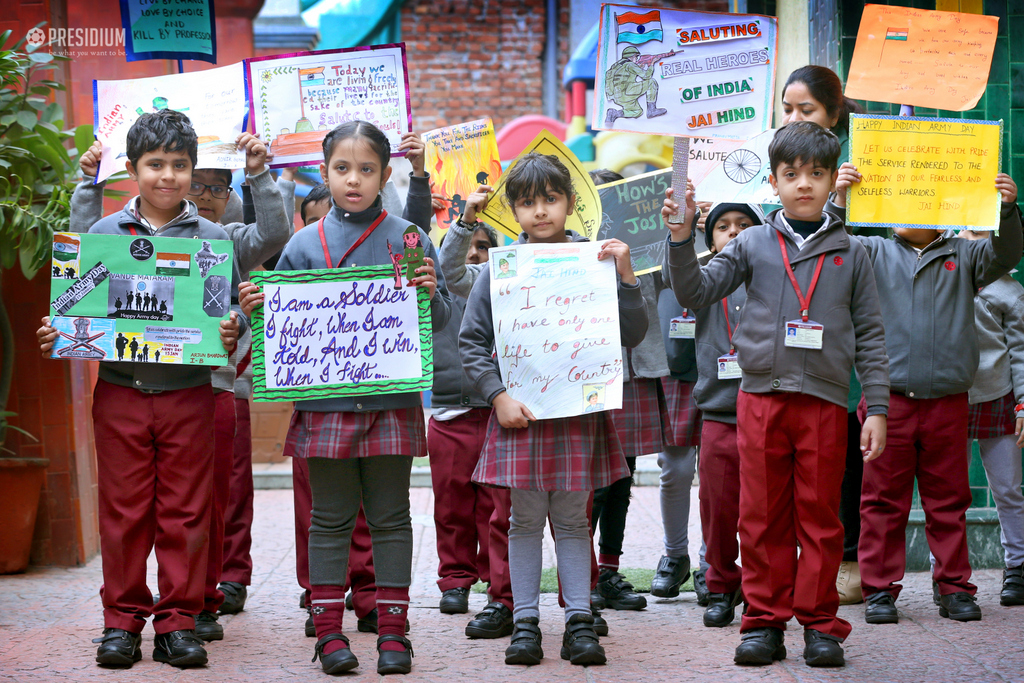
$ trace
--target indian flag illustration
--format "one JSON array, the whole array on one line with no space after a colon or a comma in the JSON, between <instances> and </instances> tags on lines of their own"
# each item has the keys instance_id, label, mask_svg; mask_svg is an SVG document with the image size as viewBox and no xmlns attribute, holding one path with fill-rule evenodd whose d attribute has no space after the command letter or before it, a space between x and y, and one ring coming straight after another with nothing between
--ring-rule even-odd
<instances>
[{"instance_id":1,"label":"indian flag illustration","mask_svg":"<svg viewBox=\"0 0 1024 683\"><path fill-rule=\"evenodd\" d=\"M65 262L77 260L79 255L80 242L79 238L71 235L60 233L54 234L53 250L52 255L55 260Z\"/></svg>"},{"instance_id":2,"label":"indian flag illustration","mask_svg":"<svg viewBox=\"0 0 1024 683\"><path fill-rule=\"evenodd\" d=\"M325 67L320 67L308 68L299 70L300 82L302 86L324 85L324 75Z\"/></svg>"},{"instance_id":3,"label":"indian flag illustration","mask_svg":"<svg viewBox=\"0 0 1024 683\"><path fill-rule=\"evenodd\" d=\"M660 11L654 10L644 13L628 12L616 15L617 29L617 43L626 43L637 45L652 41L660 41L664 38L660 16Z\"/></svg>"},{"instance_id":4,"label":"indian flag illustration","mask_svg":"<svg viewBox=\"0 0 1024 683\"><path fill-rule=\"evenodd\" d=\"M885 37L886 40L891 40L908 41L908 28L888 28Z\"/></svg>"},{"instance_id":5,"label":"indian flag illustration","mask_svg":"<svg viewBox=\"0 0 1024 683\"><path fill-rule=\"evenodd\" d=\"M170 276L188 276L190 272L190 268L191 256L186 253L174 253L158 252L156 255L156 267L155 271L157 275Z\"/></svg>"}]
</instances>

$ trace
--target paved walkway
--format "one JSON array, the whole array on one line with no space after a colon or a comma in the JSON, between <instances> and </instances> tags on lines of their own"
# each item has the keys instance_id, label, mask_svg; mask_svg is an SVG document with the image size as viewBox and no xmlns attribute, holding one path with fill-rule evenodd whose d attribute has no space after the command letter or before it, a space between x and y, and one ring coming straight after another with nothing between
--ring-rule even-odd
<instances>
[{"instance_id":1,"label":"paved walkway","mask_svg":"<svg viewBox=\"0 0 1024 683\"><path fill-rule=\"evenodd\" d=\"M841 614L855 625L847 646L848 667L841 670L814 670L802 663L802 634L794 622L787 634L788 659L762 670L734 667L731 654L738 640L738 622L725 629L704 629L693 593L671 600L654 601L641 613L605 612L612 633L603 642L610 658L608 666L585 669L572 666L558 658L562 620L553 595L542 596L542 621L546 659L534 668L504 666L502 654L507 641L468 641L462 632L468 617L437 612L436 563L430 489L419 488L412 491L415 537L412 632L416 652L414 672L401 680L446 683L473 681L675 682L691 680L731 681L929 681L1024 681L1024 609L998 606L999 572L983 571L976 574L984 620L964 625L940 618L931 601L928 575L912 574L899 604L903 617L900 624L870 627L863 623L863 606L841 607ZM152 661L152 630L144 632L144 659L127 672L97 668L91 639L101 631L101 607L97 592L102 573L98 557L85 567L33 569L25 575L0 577L0 681L34 682L45 681L257 681L262 682L322 680L319 663L310 663L314 641L303 636L304 613L297 608L290 490L257 490L254 557L256 570L246 611L222 619L227 639L209 645L210 663L207 669L181 671ZM654 567L660 554L660 514L656 487L634 488L623 567ZM348 679L377 680L373 634L349 633L362 666ZM471 611L484 607L485 596L472 594ZM545 548L545 565L554 564L550 541ZM346 624L355 626L351 611Z\"/></svg>"}]
</instances>

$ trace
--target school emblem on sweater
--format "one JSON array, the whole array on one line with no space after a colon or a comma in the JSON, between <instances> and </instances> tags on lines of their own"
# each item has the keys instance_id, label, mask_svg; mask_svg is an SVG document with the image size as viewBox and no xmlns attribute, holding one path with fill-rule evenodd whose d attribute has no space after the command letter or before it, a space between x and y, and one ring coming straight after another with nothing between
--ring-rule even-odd
<instances>
[{"instance_id":1,"label":"school emblem on sweater","mask_svg":"<svg viewBox=\"0 0 1024 683\"><path fill-rule=\"evenodd\" d=\"M953 271L957 268L955 262L951 261L946 261L944 264L945 269L948 271Z\"/></svg>"},{"instance_id":2,"label":"school emblem on sweater","mask_svg":"<svg viewBox=\"0 0 1024 683\"><path fill-rule=\"evenodd\" d=\"M842 266L843 263L843 259L839 256L835 256L833 260L834 264L837 266Z\"/></svg>"},{"instance_id":3,"label":"school emblem on sweater","mask_svg":"<svg viewBox=\"0 0 1024 683\"><path fill-rule=\"evenodd\" d=\"M196 262L199 267L201 277L206 278L210 270L214 267L228 260L229 254L217 254L213 252L210 241L203 240L201 250L196 253Z\"/></svg>"}]
</instances>

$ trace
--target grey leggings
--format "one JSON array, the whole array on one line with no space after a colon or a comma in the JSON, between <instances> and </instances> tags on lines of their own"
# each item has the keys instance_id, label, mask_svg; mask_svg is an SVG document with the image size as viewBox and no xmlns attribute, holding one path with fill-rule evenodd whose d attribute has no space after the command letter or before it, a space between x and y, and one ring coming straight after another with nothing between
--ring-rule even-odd
<instances>
[{"instance_id":1,"label":"grey leggings","mask_svg":"<svg viewBox=\"0 0 1024 683\"><path fill-rule=\"evenodd\" d=\"M664 531L665 554L670 557L679 557L688 556L688 532L691 492L696 467L697 449L693 447L666 447L665 452L658 454L658 464L662 470L660 480L660 498Z\"/></svg>"},{"instance_id":2,"label":"grey leggings","mask_svg":"<svg viewBox=\"0 0 1024 683\"><path fill-rule=\"evenodd\" d=\"M311 585L345 586L351 537L360 506L364 509L371 536L376 582L380 587L401 588L410 587L413 544L409 492L412 456L380 455L370 457L342 459L308 458L309 478L312 495L312 512L309 539L309 571Z\"/></svg>"},{"instance_id":3,"label":"grey leggings","mask_svg":"<svg viewBox=\"0 0 1024 683\"><path fill-rule=\"evenodd\" d=\"M574 614L590 614L590 574L591 544L587 506L590 492L562 491L547 492L511 489L511 515L509 533L509 564L514 604L513 616L517 620L527 617L539 617L539 602L544 528L549 514L554 530L556 561L564 599L566 622Z\"/></svg>"}]
</instances>

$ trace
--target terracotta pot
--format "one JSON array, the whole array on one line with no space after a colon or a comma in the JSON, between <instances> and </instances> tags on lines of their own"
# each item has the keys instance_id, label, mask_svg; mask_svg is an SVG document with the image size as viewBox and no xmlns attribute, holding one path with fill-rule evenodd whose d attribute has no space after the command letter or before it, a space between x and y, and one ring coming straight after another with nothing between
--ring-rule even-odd
<instances>
[{"instance_id":1,"label":"terracotta pot","mask_svg":"<svg viewBox=\"0 0 1024 683\"><path fill-rule=\"evenodd\" d=\"M33 534L42 487L49 459L0 457L0 507L0 541L0 574L24 572L28 566Z\"/></svg>"}]
</instances>

